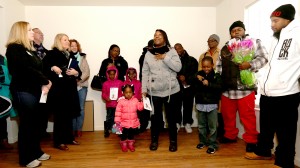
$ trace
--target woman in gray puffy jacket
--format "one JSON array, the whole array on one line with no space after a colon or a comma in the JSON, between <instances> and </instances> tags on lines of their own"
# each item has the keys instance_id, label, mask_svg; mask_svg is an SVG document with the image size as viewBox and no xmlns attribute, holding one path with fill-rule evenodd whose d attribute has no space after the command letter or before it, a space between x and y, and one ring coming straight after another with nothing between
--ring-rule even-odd
<instances>
[{"instance_id":1,"label":"woman in gray puffy jacket","mask_svg":"<svg viewBox=\"0 0 300 168\"><path fill-rule=\"evenodd\" d=\"M175 49L171 48L168 39L166 32L160 29L156 29L154 36L154 44L153 49L151 49L146 53L142 70L142 92L144 96L149 95L151 102L152 106L151 127L151 139L150 150L157 150L158 146L158 141L160 126L162 119L162 109L164 105L169 131L169 138L170 142L169 151L173 152L177 151L177 140L176 115L176 110L180 110L180 107L178 106L180 99L180 93L179 95L180 87L177 78L177 72L179 72L182 66L180 59Z\"/></svg>"}]
</instances>

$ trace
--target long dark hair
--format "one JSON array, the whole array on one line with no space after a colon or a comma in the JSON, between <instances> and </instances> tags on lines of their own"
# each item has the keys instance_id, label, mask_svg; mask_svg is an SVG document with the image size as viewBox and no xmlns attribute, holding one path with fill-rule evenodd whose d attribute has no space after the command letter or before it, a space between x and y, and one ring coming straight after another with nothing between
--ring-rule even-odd
<instances>
[{"instance_id":1,"label":"long dark hair","mask_svg":"<svg viewBox=\"0 0 300 168\"><path fill-rule=\"evenodd\" d=\"M171 47L170 42L169 42L167 34L164 30L160 29L156 29L156 33L158 31L162 34L164 39L166 43L166 46Z\"/></svg>"}]
</instances>

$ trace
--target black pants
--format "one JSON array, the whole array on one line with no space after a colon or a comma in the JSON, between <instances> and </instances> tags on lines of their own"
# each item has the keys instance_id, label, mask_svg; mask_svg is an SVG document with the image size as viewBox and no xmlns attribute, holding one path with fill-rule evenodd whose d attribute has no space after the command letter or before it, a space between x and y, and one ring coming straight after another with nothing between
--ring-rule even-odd
<instances>
[{"instance_id":1,"label":"black pants","mask_svg":"<svg viewBox=\"0 0 300 168\"><path fill-rule=\"evenodd\" d=\"M134 134L136 130L137 129L131 128L123 128L122 134L120 135L121 139L121 141L128 140L126 139L130 140L133 140L134 138Z\"/></svg>"},{"instance_id":2,"label":"black pants","mask_svg":"<svg viewBox=\"0 0 300 168\"><path fill-rule=\"evenodd\" d=\"M177 119L178 119L176 123L180 123L179 124L183 123L183 125L188 124L193 124L193 120L192 116L194 101L194 94L195 92L193 88L191 87L187 87L189 88L182 88L181 91L181 99L179 103L180 109L178 110ZM181 111L181 107L183 108Z\"/></svg>"},{"instance_id":3,"label":"black pants","mask_svg":"<svg viewBox=\"0 0 300 168\"><path fill-rule=\"evenodd\" d=\"M139 111L137 112L140 123L140 129L141 131L145 131L147 128L149 123L150 117L150 111L145 109L143 111Z\"/></svg>"},{"instance_id":4,"label":"black pants","mask_svg":"<svg viewBox=\"0 0 300 168\"><path fill-rule=\"evenodd\" d=\"M255 153L262 156L271 156L271 150L274 146L273 142L274 134L276 134L278 141L278 145L275 152L276 157L275 160L275 165L286 168L294 168L295 147L297 128L298 113L299 99L299 93L291 95L277 97L273 97L261 96L260 101L260 133L258 139L258 147Z\"/></svg>"},{"instance_id":5,"label":"black pants","mask_svg":"<svg viewBox=\"0 0 300 168\"><path fill-rule=\"evenodd\" d=\"M46 132L48 125L49 113L50 113L47 107L47 104L45 103L39 103L39 111L41 115L40 123L41 127L39 128L41 128L40 133L41 133L41 137L43 137L47 131Z\"/></svg>"},{"instance_id":6,"label":"black pants","mask_svg":"<svg viewBox=\"0 0 300 168\"><path fill-rule=\"evenodd\" d=\"M7 139L8 138L7 127L7 120L6 122L7 117L3 117L1 118L0 119L0 140Z\"/></svg>"},{"instance_id":7,"label":"black pants","mask_svg":"<svg viewBox=\"0 0 300 168\"><path fill-rule=\"evenodd\" d=\"M71 144L75 139L73 133L73 118L72 118L68 108L66 107L59 107L61 108L57 108L53 115L54 115L54 125L53 134L54 146L56 146L56 147L62 144Z\"/></svg>"},{"instance_id":8,"label":"black pants","mask_svg":"<svg viewBox=\"0 0 300 168\"><path fill-rule=\"evenodd\" d=\"M170 99L168 103L169 96L165 97L162 97L152 96L152 98L154 109L154 113L152 117L151 118L151 140L154 141L158 141L158 139L159 133L161 129L161 124L163 107L164 105L166 117L168 125L169 136L169 140L177 142L177 131L176 124L177 118L176 111L178 110L179 106L178 106L180 99L180 94L179 92L172 95L170 95Z\"/></svg>"}]
</instances>

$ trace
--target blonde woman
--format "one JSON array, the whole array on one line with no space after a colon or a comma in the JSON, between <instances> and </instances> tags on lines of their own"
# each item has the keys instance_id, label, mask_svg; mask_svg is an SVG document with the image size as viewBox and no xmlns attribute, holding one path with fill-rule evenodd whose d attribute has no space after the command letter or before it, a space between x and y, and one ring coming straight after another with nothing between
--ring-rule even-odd
<instances>
[{"instance_id":1,"label":"blonde woman","mask_svg":"<svg viewBox=\"0 0 300 168\"><path fill-rule=\"evenodd\" d=\"M86 59L86 54L84 53L82 53L81 45L80 44L77 40L73 39L71 39L70 42L70 53L71 57L73 57L77 60L81 71L82 71L81 80L78 80L77 85L79 99L80 107L80 116L77 117L73 119L73 129L75 137L81 137L82 135L82 129L84 118L84 110L86 98L88 90L88 80L90 75L90 71L88 63Z\"/></svg>"},{"instance_id":2,"label":"blonde woman","mask_svg":"<svg viewBox=\"0 0 300 168\"><path fill-rule=\"evenodd\" d=\"M54 40L54 43L51 50L47 53L43 60L44 65L45 73L53 83L53 86L48 95L47 101L48 109L53 112L54 120L54 128L53 133L54 147L55 147L61 150L69 150L67 144L80 145L74 138L72 127L72 122L73 118L80 115L80 111L79 100L77 90L77 80L80 80L81 72L79 66L75 66L69 67L70 57L68 50L70 45L68 36L65 34L57 34Z\"/></svg>"},{"instance_id":3,"label":"blonde woman","mask_svg":"<svg viewBox=\"0 0 300 168\"><path fill-rule=\"evenodd\" d=\"M20 121L19 126L18 142L19 160L20 165L33 168L41 165L41 161L50 159L50 155L43 152L40 146L40 136L39 134L40 126L39 122L41 115L38 109L39 101L42 91L45 95L51 87L51 81L47 77L43 75L42 70L43 66L40 58L35 53L32 43L34 34L29 23L20 20L12 25L6 46L7 48L6 53L8 64L8 68L12 77L11 81L10 88L14 101L14 105L18 112Z\"/></svg>"}]
</instances>

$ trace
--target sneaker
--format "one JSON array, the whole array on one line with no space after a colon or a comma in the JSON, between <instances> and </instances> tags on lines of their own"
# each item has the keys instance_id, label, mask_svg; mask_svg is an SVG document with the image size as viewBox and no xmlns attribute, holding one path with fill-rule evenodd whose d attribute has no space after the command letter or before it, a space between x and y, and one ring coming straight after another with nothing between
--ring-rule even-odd
<instances>
[{"instance_id":1,"label":"sneaker","mask_svg":"<svg viewBox=\"0 0 300 168\"><path fill-rule=\"evenodd\" d=\"M272 156L263 156L257 155L253 152L246 152L245 157L246 159L253 160L271 160L272 158Z\"/></svg>"},{"instance_id":2,"label":"sneaker","mask_svg":"<svg viewBox=\"0 0 300 168\"><path fill-rule=\"evenodd\" d=\"M187 123L185 126L185 129L187 133L192 133L192 129L190 124Z\"/></svg>"},{"instance_id":3,"label":"sneaker","mask_svg":"<svg viewBox=\"0 0 300 168\"><path fill-rule=\"evenodd\" d=\"M208 148L206 152L209 154L214 154L216 151L216 149L212 148Z\"/></svg>"},{"instance_id":4,"label":"sneaker","mask_svg":"<svg viewBox=\"0 0 300 168\"><path fill-rule=\"evenodd\" d=\"M176 124L177 128L177 133L178 133L181 127L182 126L178 123Z\"/></svg>"},{"instance_id":5,"label":"sneaker","mask_svg":"<svg viewBox=\"0 0 300 168\"><path fill-rule=\"evenodd\" d=\"M51 156L48 154L45 153L37 159L40 161L42 161L49 160Z\"/></svg>"},{"instance_id":6,"label":"sneaker","mask_svg":"<svg viewBox=\"0 0 300 168\"><path fill-rule=\"evenodd\" d=\"M41 161L39 161L35 159L36 160L31 161L30 163L26 165L26 167L31 168L33 168L41 166Z\"/></svg>"},{"instance_id":7,"label":"sneaker","mask_svg":"<svg viewBox=\"0 0 300 168\"><path fill-rule=\"evenodd\" d=\"M202 149L206 146L204 144L200 143L195 147L198 149Z\"/></svg>"}]
</instances>

